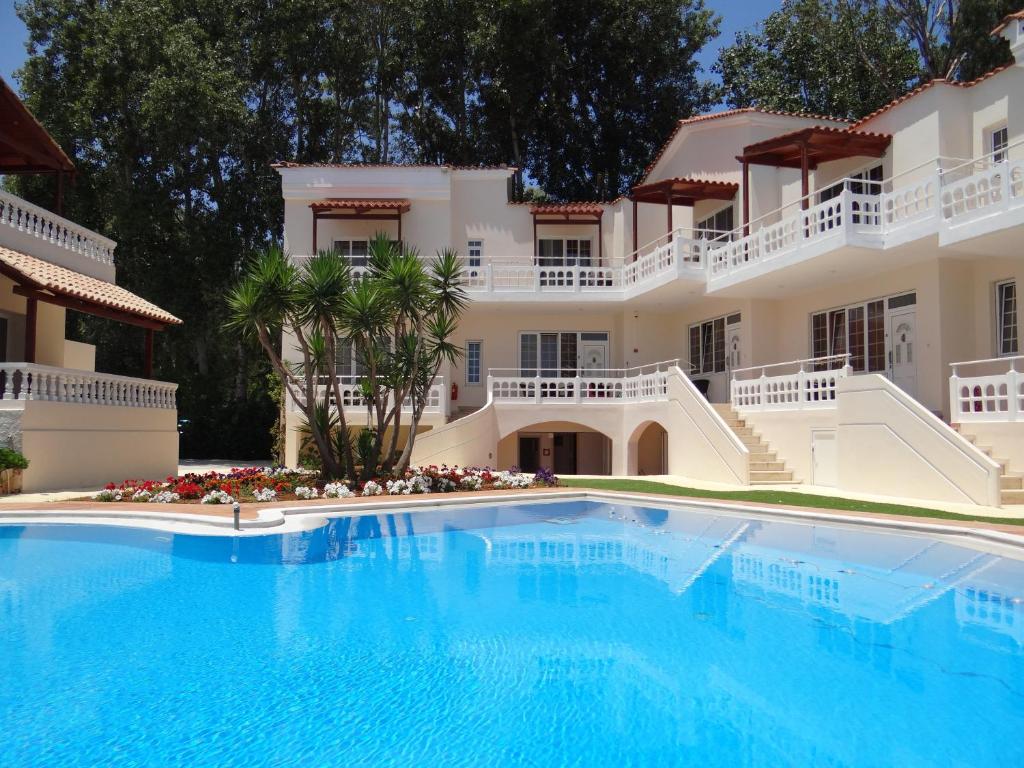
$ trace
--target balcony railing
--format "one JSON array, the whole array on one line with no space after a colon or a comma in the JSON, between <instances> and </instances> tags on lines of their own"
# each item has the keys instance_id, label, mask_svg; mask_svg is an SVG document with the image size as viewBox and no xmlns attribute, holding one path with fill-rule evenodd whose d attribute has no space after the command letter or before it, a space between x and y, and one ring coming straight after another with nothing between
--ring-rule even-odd
<instances>
[{"instance_id":1,"label":"balcony railing","mask_svg":"<svg viewBox=\"0 0 1024 768\"><path fill-rule=\"evenodd\" d=\"M175 409L177 384L165 382L25 363L2 363L0 367L0 400L44 401L90 405L164 409Z\"/></svg>"},{"instance_id":2,"label":"balcony railing","mask_svg":"<svg viewBox=\"0 0 1024 768\"><path fill-rule=\"evenodd\" d=\"M548 404L612 404L624 402L641 402L667 399L667 385L670 368L680 365L678 359L622 369L548 369L535 370L513 369L489 369L488 389L492 402Z\"/></svg>"},{"instance_id":3,"label":"balcony railing","mask_svg":"<svg viewBox=\"0 0 1024 768\"><path fill-rule=\"evenodd\" d=\"M105 265L114 265L115 242L71 221L0 189L0 243L16 248L25 244L25 238L32 238L48 245ZM20 238L17 242L4 234L16 233ZM45 254L29 253L41 257L45 259Z\"/></svg>"},{"instance_id":4,"label":"balcony railing","mask_svg":"<svg viewBox=\"0 0 1024 768\"><path fill-rule=\"evenodd\" d=\"M776 265L784 265L829 248L849 244L865 247L886 247L929 232L954 232L957 226L987 218L1013 208L1024 207L1024 159L1007 159L1017 144L1002 150L997 162L991 155L963 162L942 157L930 162L931 171L914 168L885 183L846 178L828 188L839 192L828 200L819 200L822 190L769 213L730 233L730 241L723 244L711 242L707 254L709 288L717 282L768 272ZM919 233L911 227L924 225L928 229Z\"/></svg>"},{"instance_id":5,"label":"balcony railing","mask_svg":"<svg viewBox=\"0 0 1024 768\"><path fill-rule=\"evenodd\" d=\"M733 370L730 385L730 397L732 406L738 411L795 410L830 408L836 407L837 389L839 381L852 373L849 363L850 354L841 354L738 369Z\"/></svg>"},{"instance_id":6,"label":"balcony railing","mask_svg":"<svg viewBox=\"0 0 1024 768\"><path fill-rule=\"evenodd\" d=\"M1017 369L1024 367L1024 356L1016 356L951 363L950 395L951 421L955 423L972 422L1013 422L1024 421L1024 373Z\"/></svg>"},{"instance_id":7,"label":"balcony railing","mask_svg":"<svg viewBox=\"0 0 1024 768\"><path fill-rule=\"evenodd\" d=\"M363 395L362 382L364 377L353 375L340 375L337 377L343 408L348 411L366 412L367 405ZM444 377L439 376L434 379L428 392L427 403L423 412L427 414L441 414L447 416L450 411L449 393L445 385ZM323 399L329 382L325 380L319 383L316 389L316 395L317 399ZM288 409L297 413L301 408L288 396ZM406 398L402 407L402 412L411 412L412 408L411 398ZM334 404L333 388L330 394L331 403Z\"/></svg>"}]
</instances>

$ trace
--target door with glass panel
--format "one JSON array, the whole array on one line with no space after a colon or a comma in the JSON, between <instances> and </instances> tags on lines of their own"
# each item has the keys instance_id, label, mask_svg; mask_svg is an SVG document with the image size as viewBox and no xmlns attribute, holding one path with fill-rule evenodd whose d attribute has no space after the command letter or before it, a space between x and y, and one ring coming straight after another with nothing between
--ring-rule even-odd
<instances>
[{"instance_id":1,"label":"door with glass panel","mask_svg":"<svg viewBox=\"0 0 1024 768\"><path fill-rule=\"evenodd\" d=\"M519 364L520 376L527 377L539 376L543 378L569 378L607 368L609 349L608 332L572 332L521 332L519 339Z\"/></svg>"}]
</instances>

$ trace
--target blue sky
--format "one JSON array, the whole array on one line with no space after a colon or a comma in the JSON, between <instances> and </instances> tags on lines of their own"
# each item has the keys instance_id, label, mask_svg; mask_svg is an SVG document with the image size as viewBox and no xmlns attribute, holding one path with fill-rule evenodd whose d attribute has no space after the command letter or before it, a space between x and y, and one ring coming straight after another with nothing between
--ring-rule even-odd
<instances>
[{"instance_id":1,"label":"blue sky","mask_svg":"<svg viewBox=\"0 0 1024 768\"><path fill-rule=\"evenodd\" d=\"M699 59L707 71L716 59L718 48L733 41L736 32L752 28L754 24L780 5L780 0L706 0L706 4L722 17L721 36L703 51ZM21 65L26 56L25 47L27 31L14 12L14 0L0 0L0 27L4 42L0 49L0 75L11 84L17 87L12 78L12 72Z\"/></svg>"}]
</instances>

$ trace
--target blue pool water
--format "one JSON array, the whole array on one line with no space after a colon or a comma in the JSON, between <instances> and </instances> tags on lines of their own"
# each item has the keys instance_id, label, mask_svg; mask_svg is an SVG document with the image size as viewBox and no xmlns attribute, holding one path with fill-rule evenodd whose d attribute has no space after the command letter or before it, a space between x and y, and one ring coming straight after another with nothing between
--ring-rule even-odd
<instances>
[{"instance_id":1,"label":"blue pool water","mask_svg":"<svg viewBox=\"0 0 1024 768\"><path fill-rule=\"evenodd\" d=\"M1024 764L1024 563L916 536L576 501L334 519L328 526L301 534L248 537L203 537L85 525L0 526L0 767L18 766L627 766L1013 766Z\"/></svg>"}]
</instances>

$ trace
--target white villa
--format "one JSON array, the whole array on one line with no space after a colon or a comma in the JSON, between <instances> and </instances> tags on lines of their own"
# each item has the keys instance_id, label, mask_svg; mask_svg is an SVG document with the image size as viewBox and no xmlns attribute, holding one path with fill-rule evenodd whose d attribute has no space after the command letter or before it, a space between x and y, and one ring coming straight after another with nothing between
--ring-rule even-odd
<instances>
[{"instance_id":1,"label":"white villa","mask_svg":"<svg viewBox=\"0 0 1024 768\"><path fill-rule=\"evenodd\" d=\"M89 488L133 477L160 478L177 473L178 447L176 385L152 380L153 333L181 322L178 318L115 284L115 242L61 216L65 184L73 179L75 166L7 84L0 79L0 175L45 174L54 178L55 197L50 211L0 189L0 445L20 450L31 462L22 479L24 491ZM66 312L70 309L139 327L139 348L144 350L144 368L141 379L95 372L96 347L65 339Z\"/></svg>"},{"instance_id":2,"label":"white villa","mask_svg":"<svg viewBox=\"0 0 1024 768\"><path fill-rule=\"evenodd\" d=\"M512 168L278 164L285 204L285 247L297 262L331 245L349 257L356 272L364 264L368 238L380 230L418 249L425 258L448 246L462 253L471 305L460 323L464 359L441 373L413 462L552 468L561 474L668 474L741 485L804 483L888 496L992 505L1024 503L1024 379L1018 292L1024 284L1024 13L1017 13L994 30L1008 39L1017 62L969 83L929 82L856 123L821 116L738 109L681 120L629 195L605 203L523 204L508 201ZM287 459L297 462L299 414L290 411ZM357 361L343 359L337 373L351 383ZM365 412L353 395L353 416Z\"/></svg>"}]
</instances>

